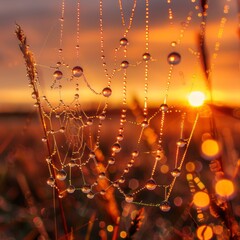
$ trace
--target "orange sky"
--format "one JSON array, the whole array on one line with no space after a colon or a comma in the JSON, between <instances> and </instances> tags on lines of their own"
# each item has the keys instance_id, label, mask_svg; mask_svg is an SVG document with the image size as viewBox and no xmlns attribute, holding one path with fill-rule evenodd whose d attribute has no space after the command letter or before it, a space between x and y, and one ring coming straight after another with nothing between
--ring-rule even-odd
<instances>
[{"instance_id":1,"label":"orange sky","mask_svg":"<svg viewBox=\"0 0 240 240\"><path fill-rule=\"evenodd\" d=\"M59 32L60 2L56 0L46 1L15 0L7 1L0 0L1 5L0 16L1 35L0 40L0 82L1 110L17 110L32 107L31 91L28 87L24 63L14 35L15 22L21 25L27 36L29 44L35 55L38 66L41 84L45 94L50 95L55 99L60 95L58 90L48 90L52 83L52 70L46 67L54 66L57 61L57 50L59 46ZM149 105L160 105L164 99L169 66L166 59L168 54L173 51L179 52L182 58L181 63L174 67L170 87L168 100L173 103L186 102L186 95L192 90L202 90L209 96L208 91L204 82L202 69L198 59L190 52L198 50L196 39L199 28L200 18L196 16L198 12L193 8L197 5L189 0L183 0L180 4L173 0L170 5L165 1L151 0L150 4L149 35L149 51L155 61L149 62ZM207 47L210 61L213 65L212 80L214 101L218 104L240 106L239 57L239 47L237 9L237 1L212 0L209 5L206 32ZM99 10L98 1L86 1L81 1L80 18L80 50L79 63L82 67L89 84L99 93L107 84L107 79L104 75L100 57ZM124 28L121 24L121 19L118 1L103 1L105 54L108 62L112 62L114 48L118 47L119 41L123 34ZM129 44L127 58L131 65L141 61L141 56L145 52L144 1L138 1L132 26L128 35ZM75 48L76 42L76 1L66 2L66 9L64 30L63 47L65 60L72 66L77 65ZM128 72L127 101L131 101L132 97L136 96L141 100L144 96L144 63L135 67L130 65ZM111 97L116 105L121 102L122 94L122 71L118 71L112 82L113 93ZM86 105L94 99L100 102L99 96L95 96L81 80L81 99ZM192 12L192 18L181 39L181 43L174 48L169 44L173 41L178 41L183 24L190 12ZM133 1L123 1L124 11L127 19ZM226 18L222 36L219 35L219 28L222 17ZM215 42L219 42L220 46L216 59L213 58ZM66 99L73 96L73 92L65 88L63 95ZM171 7L173 14L172 25L168 17L168 11ZM222 12L227 3L230 7L228 15ZM119 54L118 64L124 58Z\"/></svg>"}]
</instances>

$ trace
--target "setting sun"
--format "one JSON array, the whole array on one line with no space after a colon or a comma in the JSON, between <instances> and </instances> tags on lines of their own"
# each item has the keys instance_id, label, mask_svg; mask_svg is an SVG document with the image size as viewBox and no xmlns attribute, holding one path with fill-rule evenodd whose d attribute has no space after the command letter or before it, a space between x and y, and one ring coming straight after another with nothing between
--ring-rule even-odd
<instances>
[{"instance_id":1,"label":"setting sun","mask_svg":"<svg viewBox=\"0 0 240 240\"><path fill-rule=\"evenodd\" d=\"M203 105L205 100L205 94L203 92L199 91L195 91L191 92L188 96L188 100L190 105L194 107L199 107Z\"/></svg>"}]
</instances>

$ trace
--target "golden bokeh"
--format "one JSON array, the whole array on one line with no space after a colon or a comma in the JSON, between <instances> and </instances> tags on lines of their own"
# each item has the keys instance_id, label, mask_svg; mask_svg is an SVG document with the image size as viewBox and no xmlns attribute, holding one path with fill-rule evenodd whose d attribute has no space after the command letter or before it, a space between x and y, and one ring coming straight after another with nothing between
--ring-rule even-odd
<instances>
[{"instance_id":1,"label":"golden bokeh","mask_svg":"<svg viewBox=\"0 0 240 240\"><path fill-rule=\"evenodd\" d=\"M199 91L195 91L191 92L188 96L188 101L191 106L195 107L199 107L203 105L205 100L205 94L203 92Z\"/></svg>"},{"instance_id":2,"label":"golden bokeh","mask_svg":"<svg viewBox=\"0 0 240 240\"><path fill-rule=\"evenodd\" d=\"M219 145L217 141L212 139L208 139L204 141L201 146L201 151L203 155L206 159L211 159L215 158L219 155L220 151L220 149Z\"/></svg>"},{"instance_id":3,"label":"golden bokeh","mask_svg":"<svg viewBox=\"0 0 240 240\"><path fill-rule=\"evenodd\" d=\"M216 192L219 196L228 198L233 195L234 191L234 185L232 181L227 179L222 179L218 181L215 186L215 190Z\"/></svg>"},{"instance_id":4,"label":"golden bokeh","mask_svg":"<svg viewBox=\"0 0 240 240\"><path fill-rule=\"evenodd\" d=\"M211 227L206 225L201 225L203 226L198 227L197 232L197 236L199 240L210 240L213 236L213 232Z\"/></svg>"},{"instance_id":5,"label":"golden bokeh","mask_svg":"<svg viewBox=\"0 0 240 240\"><path fill-rule=\"evenodd\" d=\"M195 193L193 197L193 202L195 205L196 206L201 208L205 208L209 205L210 201L209 195L205 192L201 191L199 191Z\"/></svg>"}]
</instances>

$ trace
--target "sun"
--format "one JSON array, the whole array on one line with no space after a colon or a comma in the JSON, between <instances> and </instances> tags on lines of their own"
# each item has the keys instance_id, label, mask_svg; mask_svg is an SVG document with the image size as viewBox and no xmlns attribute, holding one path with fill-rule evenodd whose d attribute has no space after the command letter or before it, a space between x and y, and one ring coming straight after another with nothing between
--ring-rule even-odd
<instances>
[{"instance_id":1,"label":"sun","mask_svg":"<svg viewBox=\"0 0 240 240\"><path fill-rule=\"evenodd\" d=\"M188 96L188 101L191 106L195 107L199 107L203 105L205 100L205 94L203 92L199 91L192 91Z\"/></svg>"}]
</instances>

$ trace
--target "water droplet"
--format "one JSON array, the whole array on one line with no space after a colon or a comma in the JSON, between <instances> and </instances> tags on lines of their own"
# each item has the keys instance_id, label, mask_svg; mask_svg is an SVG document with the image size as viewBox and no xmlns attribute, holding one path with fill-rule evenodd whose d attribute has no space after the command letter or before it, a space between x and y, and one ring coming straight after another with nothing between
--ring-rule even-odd
<instances>
[{"instance_id":1,"label":"water droplet","mask_svg":"<svg viewBox=\"0 0 240 240\"><path fill-rule=\"evenodd\" d=\"M168 212L171 208L170 203L167 201L163 201L160 206L161 211L166 212Z\"/></svg>"},{"instance_id":2,"label":"water droplet","mask_svg":"<svg viewBox=\"0 0 240 240\"><path fill-rule=\"evenodd\" d=\"M172 47L174 47L178 44L177 43L176 41L172 41L171 44Z\"/></svg>"},{"instance_id":3,"label":"water droplet","mask_svg":"<svg viewBox=\"0 0 240 240\"><path fill-rule=\"evenodd\" d=\"M123 139L123 135L122 134L118 134L117 139L118 141L122 141Z\"/></svg>"},{"instance_id":4,"label":"water droplet","mask_svg":"<svg viewBox=\"0 0 240 240\"><path fill-rule=\"evenodd\" d=\"M35 93L34 91L31 95L33 99L36 99L37 95L36 91Z\"/></svg>"},{"instance_id":5,"label":"water droplet","mask_svg":"<svg viewBox=\"0 0 240 240\"><path fill-rule=\"evenodd\" d=\"M86 184L87 185L84 185L81 189L83 193L90 193L91 189L91 186Z\"/></svg>"},{"instance_id":6,"label":"water droplet","mask_svg":"<svg viewBox=\"0 0 240 240\"><path fill-rule=\"evenodd\" d=\"M93 124L93 120L92 119L88 119L86 123L87 123L88 126L91 126Z\"/></svg>"},{"instance_id":7,"label":"water droplet","mask_svg":"<svg viewBox=\"0 0 240 240\"><path fill-rule=\"evenodd\" d=\"M167 112L168 110L168 105L166 104L161 104L160 109L162 110L160 111Z\"/></svg>"},{"instance_id":8,"label":"water droplet","mask_svg":"<svg viewBox=\"0 0 240 240\"><path fill-rule=\"evenodd\" d=\"M173 52L169 54L167 58L169 64L176 65L180 63L181 59L181 55L180 54L176 52Z\"/></svg>"},{"instance_id":9,"label":"water droplet","mask_svg":"<svg viewBox=\"0 0 240 240\"><path fill-rule=\"evenodd\" d=\"M93 151L89 153L89 158L95 158L96 156L94 152Z\"/></svg>"},{"instance_id":10,"label":"water droplet","mask_svg":"<svg viewBox=\"0 0 240 240\"><path fill-rule=\"evenodd\" d=\"M114 157L110 157L108 160L108 164L113 165L115 162L115 158Z\"/></svg>"},{"instance_id":11,"label":"water droplet","mask_svg":"<svg viewBox=\"0 0 240 240\"><path fill-rule=\"evenodd\" d=\"M100 174L99 172L99 177L100 179L104 179L106 176L105 172L101 172Z\"/></svg>"},{"instance_id":12,"label":"water droplet","mask_svg":"<svg viewBox=\"0 0 240 240\"><path fill-rule=\"evenodd\" d=\"M171 175L174 177L179 177L181 173L181 172L179 168L176 168L172 170Z\"/></svg>"},{"instance_id":13,"label":"water droplet","mask_svg":"<svg viewBox=\"0 0 240 240\"><path fill-rule=\"evenodd\" d=\"M53 76L56 80L60 80L61 79L63 75L61 71L60 70L56 70L53 74Z\"/></svg>"},{"instance_id":14,"label":"water droplet","mask_svg":"<svg viewBox=\"0 0 240 240\"><path fill-rule=\"evenodd\" d=\"M144 53L142 56L143 60L145 61L149 61L151 59L151 55L148 53Z\"/></svg>"},{"instance_id":15,"label":"water droplet","mask_svg":"<svg viewBox=\"0 0 240 240\"><path fill-rule=\"evenodd\" d=\"M102 95L105 97L107 97L111 96L112 92L111 88L107 87L102 90Z\"/></svg>"},{"instance_id":16,"label":"water droplet","mask_svg":"<svg viewBox=\"0 0 240 240\"><path fill-rule=\"evenodd\" d=\"M124 183L125 182L125 178L122 176L121 176L118 181L120 183Z\"/></svg>"},{"instance_id":17,"label":"water droplet","mask_svg":"<svg viewBox=\"0 0 240 240\"><path fill-rule=\"evenodd\" d=\"M43 137L42 140L42 142L47 142L47 137Z\"/></svg>"},{"instance_id":18,"label":"water droplet","mask_svg":"<svg viewBox=\"0 0 240 240\"><path fill-rule=\"evenodd\" d=\"M128 42L127 38L121 38L120 40L120 44L121 46L125 46L129 43Z\"/></svg>"},{"instance_id":19,"label":"water droplet","mask_svg":"<svg viewBox=\"0 0 240 240\"><path fill-rule=\"evenodd\" d=\"M129 162L127 165L128 168L131 168L133 165L133 163Z\"/></svg>"},{"instance_id":20,"label":"water droplet","mask_svg":"<svg viewBox=\"0 0 240 240\"><path fill-rule=\"evenodd\" d=\"M55 185L55 179L53 177L49 177L47 180L47 184L52 187L56 186Z\"/></svg>"},{"instance_id":21,"label":"water droplet","mask_svg":"<svg viewBox=\"0 0 240 240\"><path fill-rule=\"evenodd\" d=\"M125 168L124 171L124 173L128 173L129 172L129 168Z\"/></svg>"},{"instance_id":22,"label":"water droplet","mask_svg":"<svg viewBox=\"0 0 240 240\"><path fill-rule=\"evenodd\" d=\"M182 147L186 146L187 142L187 141L183 139L179 139L176 143L177 146L182 148Z\"/></svg>"},{"instance_id":23,"label":"water droplet","mask_svg":"<svg viewBox=\"0 0 240 240\"><path fill-rule=\"evenodd\" d=\"M129 62L125 60L121 62L121 68L125 69L128 68L129 64Z\"/></svg>"},{"instance_id":24,"label":"water droplet","mask_svg":"<svg viewBox=\"0 0 240 240\"><path fill-rule=\"evenodd\" d=\"M62 133L66 132L65 131L65 127L62 127L58 130Z\"/></svg>"},{"instance_id":25,"label":"water droplet","mask_svg":"<svg viewBox=\"0 0 240 240\"><path fill-rule=\"evenodd\" d=\"M66 174L65 170L62 169L58 171L56 175L56 177L57 179L62 181L66 179L67 176L67 172Z\"/></svg>"},{"instance_id":26,"label":"water droplet","mask_svg":"<svg viewBox=\"0 0 240 240\"><path fill-rule=\"evenodd\" d=\"M70 166L68 167L73 167L77 165L76 161L74 160L70 160L68 165Z\"/></svg>"},{"instance_id":27,"label":"water droplet","mask_svg":"<svg viewBox=\"0 0 240 240\"><path fill-rule=\"evenodd\" d=\"M116 181L114 182L113 183L113 187L118 188L119 187L119 183L120 182Z\"/></svg>"},{"instance_id":28,"label":"water droplet","mask_svg":"<svg viewBox=\"0 0 240 240\"><path fill-rule=\"evenodd\" d=\"M157 186L157 185L154 179L150 178L152 179L150 179L146 182L145 187L149 190L154 190Z\"/></svg>"},{"instance_id":29,"label":"water droplet","mask_svg":"<svg viewBox=\"0 0 240 240\"><path fill-rule=\"evenodd\" d=\"M83 73L83 69L79 66L75 66L72 70L72 75L75 77L81 77Z\"/></svg>"},{"instance_id":30,"label":"water droplet","mask_svg":"<svg viewBox=\"0 0 240 240\"><path fill-rule=\"evenodd\" d=\"M40 106L40 105L37 101L35 104L34 102L34 107L36 107L36 108Z\"/></svg>"},{"instance_id":31,"label":"water droplet","mask_svg":"<svg viewBox=\"0 0 240 240\"><path fill-rule=\"evenodd\" d=\"M58 197L61 198L63 198L65 196L61 193L59 193Z\"/></svg>"},{"instance_id":32,"label":"water droplet","mask_svg":"<svg viewBox=\"0 0 240 240\"><path fill-rule=\"evenodd\" d=\"M117 153L121 151L121 145L118 143L114 143L112 147L112 151L115 153Z\"/></svg>"},{"instance_id":33,"label":"water droplet","mask_svg":"<svg viewBox=\"0 0 240 240\"><path fill-rule=\"evenodd\" d=\"M67 192L70 193L74 193L75 191L75 187L73 185L69 185L67 189Z\"/></svg>"},{"instance_id":34,"label":"water droplet","mask_svg":"<svg viewBox=\"0 0 240 240\"><path fill-rule=\"evenodd\" d=\"M79 94L75 94L74 97L76 99L80 98L79 97Z\"/></svg>"},{"instance_id":35,"label":"water droplet","mask_svg":"<svg viewBox=\"0 0 240 240\"><path fill-rule=\"evenodd\" d=\"M99 115L99 119L101 120L105 120L106 116L103 112L102 114Z\"/></svg>"},{"instance_id":36,"label":"water droplet","mask_svg":"<svg viewBox=\"0 0 240 240\"><path fill-rule=\"evenodd\" d=\"M140 153L136 150L132 152L132 157L137 157L139 154Z\"/></svg>"},{"instance_id":37,"label":"water droplet","mask_svg":"<svg viewBox=\"0 0 240 240\"><path fill-rule=\"evenodd\" d=\"M128 204L129 203L133 202L134 199L132 195L130 194L125 196L125 200Z\"/></svg>"},{"instance_id":38,"label":"water droplet","mask_svg":"<svg viewBox=\"0 0 240 240\"><path fill-rule=\"evenodd\" d=\"M87 198L92 199L93 199L95 195L94 194L91 190L87 195Z\"/></svg>"},{"instance_id":39,"label":"water droplet","mask_svg":"<svg viewBox=\"0 0 240 240\"><path fill-rule=\"evenodd\" d=\"M105 195L106 193L106 191L105 190L101 190L100 193L101 195Z\"/></svg>"},{"instance_id":40,"label":"water droplet","mask_svg":"<svg viewBox=\"0 0 240 240\"><path fill-rule=\"evenodd\" d=\"M144 120L143 122L142 120L141 127L145 128L149 127L147 126L149 125L147 120Z\"/></svg>"}]
</instances>

